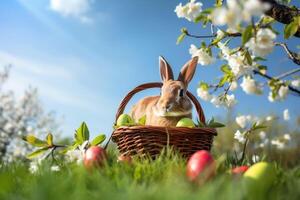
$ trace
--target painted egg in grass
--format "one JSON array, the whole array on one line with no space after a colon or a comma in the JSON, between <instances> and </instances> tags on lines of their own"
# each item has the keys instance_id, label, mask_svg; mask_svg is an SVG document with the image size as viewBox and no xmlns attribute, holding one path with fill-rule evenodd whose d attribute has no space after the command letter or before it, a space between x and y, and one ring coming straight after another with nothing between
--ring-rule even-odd
<instances>
[{"instance_id":1,"label":"painted egg in grass","mask_svg":"<svg viewBox=\"0 0 300 200\"><path fill-rule=\"evenodd\" d=\"M93 146L89 148L88 148L85 153L84 156L84 166L88 168L94 167L101 166L103 165L107 158L106 152L105 149L102 148L98 146Z\"/></svg>"},{"instance_id":2,"label":"painted egg in grass","mask_svg":"<svg viewBox=\"0 0 300 200\"><path fill-rule=\"evenodd\" d=\"M132 164L132 160L131 156L125 155L124 156L123 154L119 156L117 160L118 163L131 164Z\"/></svg>"},{"instance_id":3,"label":"painted egg in grass","mask_svg":"<svg viewBox=\"0 0 300 200\"><path fill-rule=\"evenodd\" d=\"M250 167L244 174L243 176L245 185L247 189L248 190L252 193L256 194L259 197L267 192L274 183L276 180L276 170L274 165L270 163L264 162L258 162Z\"/></svg>"},{"instance_id":4,"label":"painted egg in grass","mask_svg":"<svg viewBox=\"0 0 300 200\"><path fill-rule=\"evenodd\" d=\"M187 178L188 176L189 180L194 181L198 179L202 179L204 181L208 180L210 178L214 175L215 171L215 166L214 162L215 162L212 156L208 151L204 150L200 150L193 154L189 159L187 165Z\"/></svg>"},{"instance_id":5,"label":"painted egg in grass","mask_svg":"<svg viewBox=\"0 0 300 200\"><path fill-rule=\"evenodd\" d=\"M245 166L240 166L236 167L231 170L232 174L234 174L238 175L239 174L240 175L245 173L249 168L249 166L243 165Z\"/></svg>"}]
</instances>

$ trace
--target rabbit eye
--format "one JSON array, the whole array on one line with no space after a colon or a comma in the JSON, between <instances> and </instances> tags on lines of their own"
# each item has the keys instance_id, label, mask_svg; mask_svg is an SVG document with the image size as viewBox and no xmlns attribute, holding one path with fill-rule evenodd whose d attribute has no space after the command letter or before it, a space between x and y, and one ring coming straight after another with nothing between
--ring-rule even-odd
<instances>
[{"instance_id":1,"label":"rabbit eye","mask_svg":"<svg viewBox=\"0 0 300 200\"><path fill-rule=\"evenodd\" d=\"M180 89L179 94L180 97L183 97L184 92L183 89Z\"/></svg>"}]
</instances>

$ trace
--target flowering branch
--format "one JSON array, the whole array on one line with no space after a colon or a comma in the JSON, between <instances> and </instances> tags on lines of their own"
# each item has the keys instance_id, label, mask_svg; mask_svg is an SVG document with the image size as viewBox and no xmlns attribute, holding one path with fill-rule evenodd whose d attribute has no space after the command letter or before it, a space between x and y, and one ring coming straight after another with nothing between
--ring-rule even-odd
<instances>
[{"instance_id":1,"label":"flowering branch","mask_svg":"<svg viewBox=\"0 0 300 200\"><path fill-rule=\"evenodd\" d=\"M45 140L42 140L32 135L23 136L22 139L28 143L35 147L39 147L40 148L26 156L28 157L26 158L30 159L34 158L50 150L50 153L44 158L48 158L50 155L55 162L56 160L54 156L55 151L59 148L63 148L63 149L60 153L64 154L68 152L69 151L73 151L77 149L84 150L90 147L91 146L96 146L100 144L105 140L106 136L103 134L101 134L97 136L90 142L89 141L90 136L88 128L85 122L83 122L80 126L75 132L74 137L74 141L72 145L57 145L53 143L53 135L50 133L47 135Z\"/></svg>"},{"instance_id":2,"label":"flowering branch","mask_svg":"<svg viewBox=\"0 0 300 200\"><path fill-rule=\"evenodd\" d=\"M275 43L276 46L280 46L284 48L284 49L288 55L288 56L295 64L300 65L300 56L298 56L298 54L294 52L293 52L289 49L285 43Z\"/></svg>"},{"instance_id":3,"label":"flowering branch","mask_svg":"<svg viewBox=\"0 0 300 200\"><path fill-rule=\"evenodd\" d=\"M186 29L185 32L186 36L188 36L194 38L199 38L197 39L201 38L199 39L204 38L214 38L218 35L217 34L207 35L198 35L190 34ZM225 33L227 37L239 37L243 34L237 32L235 33L226 33L228 32ZM223 40L225 38L224 36Z\"/></svg>"},{"instance_id":4,"label":"flowering branch","mask_svg":"<svg viewBox=\"0 0 300 200\"><path fill-rule=\"evenodd\" d=\"M263 73L258 70L253 70L254 74L257 74L261 76L270 80L274 80L277 79L269 75ZM288 84L288 88L289 90L294 92L300 95L300 90L297 89L289 85Z\"/></svg>"}]
</instances>

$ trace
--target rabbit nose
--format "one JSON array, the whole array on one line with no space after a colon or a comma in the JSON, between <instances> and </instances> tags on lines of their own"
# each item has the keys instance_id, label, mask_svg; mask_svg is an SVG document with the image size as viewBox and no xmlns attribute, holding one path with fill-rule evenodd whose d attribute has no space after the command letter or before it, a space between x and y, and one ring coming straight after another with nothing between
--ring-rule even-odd
<instances>
[{"instance_id":1,"label":"rabbit nose","mask_svg":"<svg viewBox=\"0 0 300 200\"><path fill-rule=\"evenodd\" d=\"M166 108L166 110L170 109L171 105L169 104L167 104L165 108Z\"/></svg>"},{"instance_id":2,"label":"rabbit nose","mask_svg":"<svg viewBox=\"0 0 300 200\"><path fill-rule=\"evenodd\" d=\"M163 108L167 113L171 107L171 105L169 104L167 104L163 106Z\"/></svg>"}]
</instances>

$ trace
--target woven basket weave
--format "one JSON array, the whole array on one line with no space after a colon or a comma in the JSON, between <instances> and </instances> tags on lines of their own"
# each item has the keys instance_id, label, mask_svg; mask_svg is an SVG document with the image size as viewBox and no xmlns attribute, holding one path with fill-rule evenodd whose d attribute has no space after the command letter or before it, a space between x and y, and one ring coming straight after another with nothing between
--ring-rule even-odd
<instances>
[{"instance_id":1,"label":"woven basket weave","mask_svg":"<svg viewBox=\"0 0 300 200\"><path fill-rule=\"evenodd\" d=\"M112 136L112 141L116 143L121 154L126 155L136 155L143 156L147 155L154 157L158 155L164 147L169 146L180 152L184 157L188 157L198 150L210 150L213 142L213 137L217 135L215 128L202 128L198 127L194 128L178 127L171 127L151 126L145 125L147 126L129 126L131 127L124 126L120 127L113 131ZM130 91L120 104L116 116L116 121L123 112L127 104L135 94L143 90L151 88L160 88L163 83L147 83L139 86ZM202 109L196 98L191 93L187 91L187 95L193 103L196 109L200 121L205 124L205 117Z\"/></svg>"}]
</instances>

